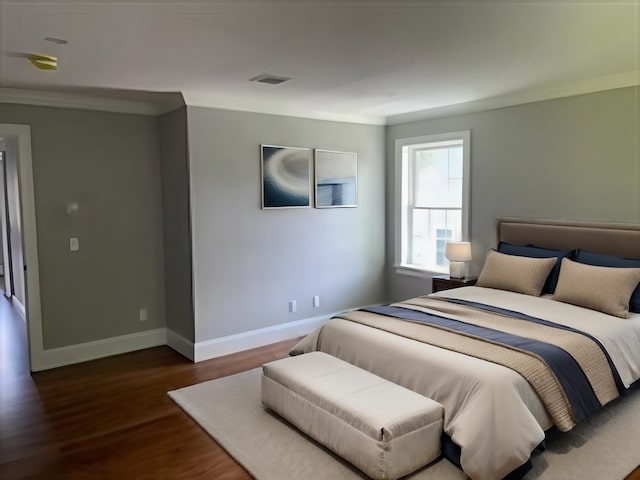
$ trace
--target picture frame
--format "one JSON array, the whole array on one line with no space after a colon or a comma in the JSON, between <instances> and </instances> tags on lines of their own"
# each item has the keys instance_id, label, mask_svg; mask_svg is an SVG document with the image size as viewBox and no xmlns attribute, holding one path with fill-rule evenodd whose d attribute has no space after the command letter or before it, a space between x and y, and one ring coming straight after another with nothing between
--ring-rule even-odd
<instances>
[{"instance_id":1,"label":"picture frame","mask_svg":"<svg viewBox=\"0 0 640 480\"><path fill-rule=\"evenodd\" d=\"M315 208L352 208L357 207L357 153L318 149L314 149L315 204Z\"/></svg>"},{"instance_id":2,"label":"picture frame","mask_svg":"<svg viewBox=\"0 0 640 480\"><path fill-rule=\"evenodd\" d=\"M262 144L260 148L261 168L261 209L300 208L311 208L311 149L307 148Z\"/></svg>"}]
</instances>

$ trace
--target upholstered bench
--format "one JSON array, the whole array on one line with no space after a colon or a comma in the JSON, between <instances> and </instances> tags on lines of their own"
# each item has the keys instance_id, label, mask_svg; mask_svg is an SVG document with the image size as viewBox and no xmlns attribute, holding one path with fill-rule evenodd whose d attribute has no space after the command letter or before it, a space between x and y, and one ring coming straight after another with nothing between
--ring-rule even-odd
<instances>
[{"instance_id":1,"label":"upholstered bench","mask_svg":"<svg viewBox=\"0 0 640 480\"><path fill-rule=\"evenodd\" d=\"M411 473L439 457L442 428L443 407L437 402L329 355L319 352L313 352L268 363L263 366L262 387L262 403L301 430L376 480L393 480Z\"/></svg>"}]
</instances>

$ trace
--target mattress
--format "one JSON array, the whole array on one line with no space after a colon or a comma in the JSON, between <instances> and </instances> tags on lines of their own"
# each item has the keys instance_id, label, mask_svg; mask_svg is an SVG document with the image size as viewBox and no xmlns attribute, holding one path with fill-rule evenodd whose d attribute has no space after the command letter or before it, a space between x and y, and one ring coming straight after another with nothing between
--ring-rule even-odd
<instances>
[{"instance_id":1,"label":"mattress","mask_svg":"<svg viewBox=\"0 0 640 480\"><path fill-rule=\"evenodd\" d=\"M459 448L461 468L473 479L484 480L503 478L529 461L532 451L543 442L547 431L555 424L537 393L525 378L512 369L496 363L442 348L338 317L332 319L300 342L293 350L293 355L318 350L333 355L435 400L445 406L443 429ZM627 388L640 377L640 314L630 314L629 318L623 319L572 305L554 301L547 297L536 297L483 287L465 287L437 293L433 296L499 307L580 330L596 338L605 349L617 371L623 387ZM409 300L395 305L406 306L416 302Z\"/></svg>"}]
</instances>

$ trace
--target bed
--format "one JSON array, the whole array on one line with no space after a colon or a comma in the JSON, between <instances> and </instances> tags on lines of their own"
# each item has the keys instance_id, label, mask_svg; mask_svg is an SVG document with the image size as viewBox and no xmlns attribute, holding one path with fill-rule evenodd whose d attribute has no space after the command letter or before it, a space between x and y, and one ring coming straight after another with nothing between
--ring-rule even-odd
<instances>
[{"instance_id":1,"label":"bed","mask_svg":"<svg viewBox=\"0 0 640 480\"><path fill-rule=\"evenodd\" d=\"M543 447L546 434L554 430L567 431L629 389L640 377L640 305L632 302L639 301L640 257L640 225L498 219L497 226L500 253L489 253L510 265L514 262L527 262L505 273L504 268L490 271L488 254L478 285L445 291L389 305L350 312L334 317L295 346L292 355L319 349L440 402L445 407L443 454L474 480L521 478L531 467L531 452ZM509 280L523 275L530 264L539 270L544 262L547 269L537 295L509 291ZM534 261L521 252L531 248L565 252L550 262L544 254ZM618 279L593 284L592 272ZM508 277L505 290L499 281ZM501 250L515 249L509 255Z\"/></svg>"}]
</instances>

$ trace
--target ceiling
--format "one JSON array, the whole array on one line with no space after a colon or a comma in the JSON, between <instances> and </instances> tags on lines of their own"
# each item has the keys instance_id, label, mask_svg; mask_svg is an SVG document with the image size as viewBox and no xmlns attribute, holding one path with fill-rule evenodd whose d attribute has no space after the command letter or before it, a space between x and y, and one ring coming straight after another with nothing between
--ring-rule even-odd
<instances>
[{"instance_id":1,"label":"ceiling","mask_svg":"<svg viewBox=\"0 0 640 480\"><path fill-rule=\"evenodd\" d=\"M147 104L162 112L175 107L176 102L194 105L374 124L390 124L470 109L481 109L640 84L640 0L623 2L515 1L352 1L306 0L110 1L0 0L0 88L6 97L52 96L41 92L57 92L60 99L99 98L103 104L118 102ZM59 71L38 71L23 57L29 52L59 56ZM286 83L271 85L248 81L262 72L292 78ZM64 39L68 44L60 45L43 40L46 36Z\"/></svg>"}]
</instances>

